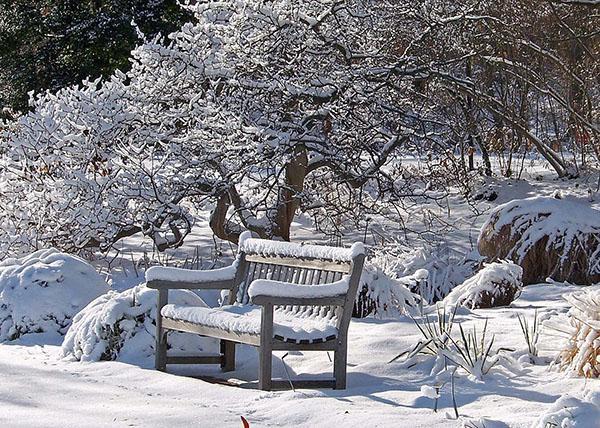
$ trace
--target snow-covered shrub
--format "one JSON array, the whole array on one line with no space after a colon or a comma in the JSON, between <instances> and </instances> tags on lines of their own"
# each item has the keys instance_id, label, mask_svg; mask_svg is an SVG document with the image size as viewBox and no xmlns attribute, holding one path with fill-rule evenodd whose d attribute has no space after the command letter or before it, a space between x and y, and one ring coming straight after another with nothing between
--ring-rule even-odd
<instances>
[{"instance_id":1,"label":"snow-covered shrub","mask_svg":"<svg viewBox=\"0 0 600 428\"><path fill-rule=\"evenodd\" d=\"M522 275L523 271L520 266L508 261L488 263L476 274L452 290L452 291L444 300L445 304L451 306L464 306L471 309L488 308L508 305L520 295L522 288Z\"/></svg>"},{"instance_id":2,"label":"snow-covered shrub","mask_svg":"<svg viewBox=\"0 0 600 428\"><path fill-rule=\"evenodd\" d=\"M406 285L401 279L394 278L394 273L385 270L381 266L376 264L376 260L365 264L361 277L353 312L353 316L360 318L365 317L371 314L381 318L390 317L404 313L413 313L419 303L419 296L411 292Z\"/></svg>"},{"instance_id":3,"label":"snow-covered shrub","mask_svg":"<svg viewBox=\"0 0 600 428\"><path fill-rule=\"evenodd\" d=\"M568 394L564 394L543 413L534 424L532 428L584 428L597 427L600 420L600 391L596 390L589 390L578 397Z\"/></svg>"},{"instance_id":4,"label":"snow-covered shrub","mask_svg":"<svg viewBox=\"0 0 600 428\"><path fill-rule=\"evenodd\" d=\"M501 348L494 348L494 337L487 337L487 319L480 333L475 327L470 331L463 329L461 322L455 319L457 306L452 307L448 312L445 307L437 307L436 308L436 317L425 316L418 319L412 318L422 336L412 349L405 351L394 358L390 362L403 358L403 363L406 368L418 363L418 359L433 359L430 375L436 376L449 371L453 373L455 369L460 368L470 376L480 379L490 371L496 365L506 361L502 361ZM453 335L453 328L457 324L461 334Z\"/></svg>"},{"instance_id":5,"label":"snow-covered shrub","mask_svg":"<svg viewBox=\"0 0 600 428\"><path fill-rule=\"evenodd\" d=\"M414 248L398 243L386 245L386 247L376 252L377 256L382 259L381 263L396 274L413 292L422 296L425 302L431 304L443 299L456 286L472 275L477 264L478 260L472 260L460 254L453 254L451 248L446 245L437 245L426 244L421 247ZM419 274L419 270L425 270L428 274L426 278Z\"/></svg>"},{"instance_id":6,"label":"snow-covered shrub","mask_svg":"<svg viewBox=\"0 0 600 428\"><path fill-rule=\"evenodd\" d=\"M56 332L63 335L76 314L91 301L108 290L108 285L92 266L78 257L62 253L54 249L46 249L37 251L25 257L18 259L11 258L0 262L0 341L15 339L27 333L40 332Z\"/></svg>"},{"instance_id":7,"label":"snow-covered shrub","mask_svg":"<svg viewBox=\"0 0 600 428\"><path fill-rule=\"evenodd\" d=\"M567 314L567 322L552 320L545 323L545 327L563 332L569 335L558 357L559 366L562 370L591 378L600 378L600 287L592 290L569 294L565 298L572 306Z\"/></svg>"},{"instance_id":8,"label":"snow-covered shrub","mask_svg":"<svg viewBox=\"0 0 600 428\"><path fill-rule=\"evenodd\" d=\"M535 197L521 200L514 200L495 208L481 230L478 242L479 252L490 261L505 259L510 259L524 268L523 281L524 285L543 282L549 277L559 281L566 281L578 284L592 284L600 281L600 212L581 203L560 199L541 197Z\"/></svg>"},{"instance_id":9,"label":"snow-covered shrub","mask_svg":"<svg viewBox=\"0 0 600 428\"><path fill-rule=\"evenodd\" d=\"M430 304L442 299L457 285L472 274L476 261L469 260L452 256L449 249L443 246L434 247L429 245L416 248L410 248L398 242L394 242L374 250L366 265L358 292L354 316L365 316L371 313L376 313L380 315L391 314L390 309L395 307L400 308L400 312L414 307L418 304Z\"/></svg>"},{"instance_id":10,"label":"snow-covered shrub","mask_svg":"<svg viewBox=\"0 0 600 428\"><path fill-rule=\"evenodd\" d=\"M136 362L153 356L155 343L155 326L157 302L157 291L148 288L144 285L140 285L120 293L112 291L97 298L75 316L62 345L63 356L83 361L115 360ZM169 333L169 345L176 351L199 352L214 341L194 335L186 335L182 333ZM202 306L206 306L203 300L191 291L183 290L172 290L169 294L169 303Z\"/></svg>"}]
</instances>

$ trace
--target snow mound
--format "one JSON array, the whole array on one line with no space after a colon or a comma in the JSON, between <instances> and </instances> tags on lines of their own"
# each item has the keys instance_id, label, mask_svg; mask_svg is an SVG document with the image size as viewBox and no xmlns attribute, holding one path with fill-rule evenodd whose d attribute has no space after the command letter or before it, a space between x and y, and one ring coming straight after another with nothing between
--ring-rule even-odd
<instances>
[{"instance_id":1,"label":"snow mound","mask_svg":"<svg viewBox=\"0 0 600 428\"><path fill-rule=\"evenodd\" d=\"M475 275L453 289L451 293L444 299L444 303L449 306L465 306L471 309L496 307L508 305L520 295L522 288L522 284L521 280L523 271L521 267L511 262L504 261L500 262L487 264Z\"/></svg>"},{"instance_id":2,"label":"snow mound","mask_svg":"<svg viewBox=\"0 0 600 428\"><path fill-rule=\"evenodd\" d=\"M359 242L354 243L350 248L335 247L320 245L301 244L282 241L278 241L254 238L250 238L248 234L241 234L239 242L239 247L241 251L252 254L259 254L265 256L271 256L275 255L283 257L311 258L345 262L349 262L355 257L361 254L365 254L365 249L363 244Z\"/></svg>"},{"instance_id":3,"label":"snow mound","mask_svg":"<svg viewBox=\"0 0 600 428\"><path fill-rule=\"evenodd\" d=\"M0 263L0 341L13 340L27 333L52 332L64 335L74 316L93 299L108 291L109 287L92 266L78 257L59 252L55 249L46 249L37 251L21 259L9 258Z\"/></svg>"},{"instance_id":4,"label":"snow mound","mask_svg":"<svg viewBox=\"0 0 600 428\"><path fill-rule=\"evenodd\" d=\"M510 259L524 268L523 281L526 285L545 281L549 276L558 281L566 281L578 284L592 284L600 281L600 212L584 204L567 200L543 197L536 197L520 200L514 200L495 208L481 230L478 241L479 252L489 260Z\"/></svg>"},{"instance_id":5,"label":"snow mound","mask_svg":"<svg viewBox=\"0 0 600 428\"><path fill-rule=\"evenodd\" d=\"M226 281L234 279L237 268L237 263L234 263L233 265L221 268L206 270L195 270L161 266L153 266L146 270L145 275L146 281L156 281L160 280L165 281L192 282Z\"/></svg>"},{"instance_id":6,"label":"snow mound","mask_svg":"<svg viewBox=\"0 0 600 428\"><path fill-rule=\"evenodd\" d=\"M588 391L578 398L569 394L564 394L554 403L550 407L536 422L532 428L545 428L549 427L572 428L586 428L598 426L600 419L600 391Z\"/></svg>"},{"instance_id":7,"label":"snow mound","mask_svg":"<svg viewBox=\"0 0 600 428\"><path fill-rule=\"evenodd\" d=\"M148 288L144 285L140 285L120 293L112 291L97 298L74 317L72 326L67 333L62 345L62 355L82 361L117 360L136 363L154 356L157 291ZM194 335L188 335L181 333L169 333L169 344L174 352L200 352L215 341ZM183 290L170 290L169 295L169 303L207 307L203 300L191 291Z\"/></svg>"},{"instance_id":8,"label":"snow mound","mask_svg":"<svg viewBox=\"0 0 600 428\"><path fill-rule=\"evenodd\" d=\"M345 275L341 280L327 284L311 285L305 285L265 279L258 279L251 282L248 291L250 298L258 296L267 296L297 298L310 298L333 297L347 294L349 285L349 276Z\"/></svg>"},{"instance_id":9,"label":"snow mound","mask_svg":"<svg viewBox=\"0 0 600 428\"><path fill-rule=\"evenodd\" d=\"M545 324L548 328L566 333L570 335L558 357L560 368L565 371L590 378L600 378L600 286L593 289L566 295L565 298L572 306L567 314L567 320L560 320L554 329L551 323Z\"/></svg>"}]
</instances>

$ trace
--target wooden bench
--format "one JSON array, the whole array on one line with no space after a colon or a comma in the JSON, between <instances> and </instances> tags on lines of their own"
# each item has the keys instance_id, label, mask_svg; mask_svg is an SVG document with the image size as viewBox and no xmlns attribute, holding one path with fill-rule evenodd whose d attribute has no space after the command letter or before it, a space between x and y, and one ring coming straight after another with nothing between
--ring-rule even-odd
<instances>
[{"instance_id":1,"label":"wooden bench","mask_svg":"<svg viewBox=\"0 0 600 428\"><path fill-rule=\"evenodd\" d=\"M346 367L349 323L365 257L363 245L357 242L350 248L340 248L273 241L251 238L249 233L244 233L240 238L238 255L233 265L226 268L207 271L195 271L173 268L152 267L146 273L147 286L159 291L156 329L156 369L164 371L167 364L220 364L224 371L235 370L235 343L241 343L259 347L259 388L263 390L288 388L288 381L272 380L272 351L330 351L334 353L333 378L329 380L295 381L294 386L300 388L330 387L344 390L346 386ZM211 356L167 356L166 333L170 330L192 333L221 339L220 354ZM168 305L168 289L229 289L229 305L214 308Z\"/></svg>"}]
</instances>

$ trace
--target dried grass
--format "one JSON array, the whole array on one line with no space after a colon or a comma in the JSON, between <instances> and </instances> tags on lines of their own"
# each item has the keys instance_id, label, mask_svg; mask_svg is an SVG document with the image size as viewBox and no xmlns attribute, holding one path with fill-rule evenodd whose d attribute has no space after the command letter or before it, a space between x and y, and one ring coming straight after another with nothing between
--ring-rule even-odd
<instances>
[{"instance_id":1,"label":"dried grass","mask_svg":"<svg viewBox=\"0 0 600 428\"><path fill-rule=\"evenodd\" d=\"M547 326L566 335L567 339L557 359L558 365L561 370L573 373L588 378L600 378L600 288L569 295L565 298L573 305L568 314L568 323L559 323Z\"/></svg>"}]
</instances>

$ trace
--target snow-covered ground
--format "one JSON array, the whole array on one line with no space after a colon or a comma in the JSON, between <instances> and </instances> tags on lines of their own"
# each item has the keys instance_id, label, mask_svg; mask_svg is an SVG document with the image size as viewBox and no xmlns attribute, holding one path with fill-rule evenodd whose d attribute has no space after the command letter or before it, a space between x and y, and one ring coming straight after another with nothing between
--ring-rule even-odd
<instances>
[{"instance_id":1,"label":"snow-covered ground","mask_svg":"<svg viewBox=\"0 0 600 428\"><path fill-rule=\"evenodd\" d=\"M329 426L338 425L371 427L404 426L418 427L459 426L467 422L479 427L531 426L568 393L580 399L591 391L600 392L600 381L571 377L550 369L547 364L531 365L522 358L510 368L494 369L480 381L461 374L456 377L456 399L461 419L454 420L449 383L442 388L437 414L432 411L433 401L421 392L422 385L434 386L435 380L430 374L432 359L408 368L400 361L388 363L397 354L414 346L421 335L408 317L395 320L353 320L350 327L348 389L343 391L321 390L304 390L281 392L263 392L255 389L210 383L187 376L210 374L223 377L217 368L177 367L174 374L154 371L150 357L136 361L83 363L61 360L59 343L56 337L40 334L0 345L0 426L59 426L63 427L100 426L242 426L240 416L244 416L252 426ZM535 309L543 317L565 311L567 306L562 296L578 287L543 284L527 287L520 298L508 308L459 312L457 316L469 330L474 322L481 329L485 318L489 319L488 334L496 334L496 346L513 348L515 358L525 353L526 345L518 325L517 313L532 319ZM294 375L329 372L331 366L326 353L301 353L284 358ZM242 347L238 356L238 369L227 377L251 382L257 377L257 355L253 348ZM580 419L589 423L575 426L600 427L600 407L589 403ZM554 339L549 336L543 340L542 357L555 354ZM280 353L275 353L274 374L286 378Z\"/></svg>"},{"instance_id":2,"label":"snow-covered ground","mask_svg":"<svg viewBox=\"0 0 600 428\"><path fill-rule=\"evenodd\" d=\"M63 338L57 333L32 333L13 341L0 343L0 427L162 426L241 427L243 415L252 427L283 426L444 427L513 427L548 426L600 427L600 381L568 376L552 367L550 360L558 353L562 339L549 330L542 336L540 356L533 365L526 353L527 346L516 315L522 315L531 322L535 312L543 319L565 313L569 307L563 296L581 288L574 285L542 284L526 287L520 297L507 308L459 310L456 318L468 332L475 326L480 331L488 318L488 338L495 334L494 348L510 348L502 362L480 380L458 370L455 379L455 396L460 418L455 420L449 381L441 387L437 413L433 411L432 387L439 385L440 377L433 374L434 359L422 357L414 364L407 364L402 358L390 363L397 355L414 347L422 335L408 316L389 319L352 319L349 332L348 389L343 391L311 390L264 392L255 389L258 355L252 347L240 347L237 356L237 371L223 375L217 367L171 367L169 373L155 372L151 356L128 353L116 362L75 362L63 358L60 346ZM488 180L481 189L498 192L497 200L477 202L475 212L458 195L450 198L450 212L442 212L449 224L447 233L437 233L438 240L449 245L452 251L464 254L475 248L478 231L490 208L512 199L561 192L565 198L576 199L600 209L600 195L587 192L596 188L597 175L579 182L552 180L543 169L534 168L524 173L529 180ZM197 225L183 248L168 253L173 265L181 266L187 257L187 266L221 266L231 260L232 248L226 243L214 241L208 229L206 213L199 213ZM122 251L108 264L105 258L93 262L115 291L121 291L143 282L143 263L133 268L132 261L152 252L147 243L137 238L124 241ZM326 353L290 353L284 360L292 376L329 375L332 365ZM409 246L423 244L414 236L406 237L399 232L399 225L373 219L366 245L377 243L377 236L397 236ZM308 220L300 215L293 231L294 239L319 241ZM425 208L405 215L413 230L424 224ZM286 378L282 352L275 352L274 377ZM193 376L207 376L232 380L238 387L200 380ZM214 293L200 293L207 303L214 306L219 296ZM344 239L345 244L363 237L363 230ZM435 308L425 308L432 315Z\"/></svg>"}]
</instances>

